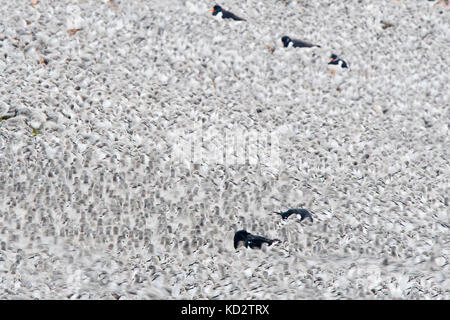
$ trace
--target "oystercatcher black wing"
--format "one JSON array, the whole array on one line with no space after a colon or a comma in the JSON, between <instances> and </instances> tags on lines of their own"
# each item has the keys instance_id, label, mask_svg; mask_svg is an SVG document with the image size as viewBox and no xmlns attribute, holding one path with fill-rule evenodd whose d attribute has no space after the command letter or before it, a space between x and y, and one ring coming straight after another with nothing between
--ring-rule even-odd
<instances>
[{"instance_id":1,"label":"oystercatcher black wing","mask_svg":"<svg viewBox=\"0 0 450 320\"><path fill-rule=\"evenodd\" d=\"M261 248L263 243L267 243L270 246L273 242L277 240L278 239L270 239L260 236L250 234L249 233L247 237L248 243L248 244L252 249L257 248Z\"/></svg>"},{"instance_id":2,"label":"oystercatcher black wing","mask_svg":"<svg viewBox=\"0 0 450 320\"><path fill-rule=\"evenodd\" d=\"M321 46L317 45L304 41L297 39L292 39L293 45L295 47L319 47Z\"/></svg>"},{"instance_id":3,"label":"oystercatcher black wing","mask_svg":"<svg viewBox=\"0 0 450 320\"><path fill-rule=\"evenodd\" d=\"M282 42L284 47L288 47L291 42L294 48L295 47L299 48L303 47L321 47L318 45L312 44L308 42L297 39L291 39L291 38L287 36L283 36L281 39Z\"/></svg>"},{"instance_id":4,"label":"oystercatcher black wing","mask_svg":"<svg viewBox=\"0 0 450 320\"><path fill-rule=\"evenodd\" d=\"M223 12L222 17L224 19L232 19L236 21L246 21L246 20L237 16L231 12L225 10L221 11Z\"/></svg>"}]
</instances>

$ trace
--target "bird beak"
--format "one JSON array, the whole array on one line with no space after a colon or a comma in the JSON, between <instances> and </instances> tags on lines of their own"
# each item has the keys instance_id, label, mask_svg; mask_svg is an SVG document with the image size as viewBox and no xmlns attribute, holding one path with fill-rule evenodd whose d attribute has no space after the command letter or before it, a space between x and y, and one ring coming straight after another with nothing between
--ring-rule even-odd
<instances>
[{"instance_id":1,"label":"bird beak","mask_svg":"<svg viewBox=\"0 0 450 320\"><path fill-rule=\"evenodd\" d=\"M334 59L332 58L330 58L330 62L334 61Z\"/></svg>"},{"instance_id":2,"label":"bird beak","mask_svg":"<svg viewBox=\"0 0 450 320\"><path fill-rule=\"evenodd\" d=\"M210 8L212 9L207 10L207 12L214 12L214 8Z\"/></svg>"}]
</instances>

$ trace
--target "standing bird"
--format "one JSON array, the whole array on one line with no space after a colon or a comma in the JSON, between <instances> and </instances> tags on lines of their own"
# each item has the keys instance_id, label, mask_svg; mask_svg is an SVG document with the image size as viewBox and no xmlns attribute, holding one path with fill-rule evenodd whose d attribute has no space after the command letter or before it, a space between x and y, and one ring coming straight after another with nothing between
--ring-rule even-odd
<instances>
[{"instance_id":1,"label":"standing bird","mask_svg":"<svg viewBox=\"0 0 450 320\"><path fill-rule=\"evenodd\" d=\"M239 17L232 13L228 11L223 9L220 5L215 5L213 8L208 10L208 11L212 12L213 17L214 16L217 16L220 12L221 14L223 19L232 19L236 21L247 21L244 19Z\"/></svg>"},{"instance_id":2,"label":"standing bird","mask_svg":"<svg viewBox=\"0 0 450 320\"><path fill-rule=\"evenodd\" d=\"M313 44L300 40L296 39L291 39L291 38L287 36L283 36L281 39L282 43L284 47L287 47L292 43L293 48L294 47L320 47L321 46Z\"/></svg>"},{"instance_id":3,"label":"standing bird","mask_svg":"<svg viewBox=\"0 0 450 320\"><path fill-rule=\"evenodd\" d=\"M270 246L273 242L278 241L282 241L278 239L270 239L260 236L254 235L250 233L245 230L240 230L235 233L234 238L234 247L236 250L240 242L243 242L246 248L250 247L252 249L257 248L261 249L262 243L266 243Z\"/></svg>"},{"instance_id":4,"label":"standing bird","mask_svg":"<svg viewBox=\"0 0 450 320\"><path fill-rule=\"evenodd\" d=\"M343 69L344 68L348 68L348 66L346 62L338 57L336 54L332 54L330 57L330 62L328 63L328 67L330 71L332 74L333 75L339 70Z\"/></svg>"},{"instance_id":5,"label":"standing bird","mask_svg":"<svg viewBox=\"0 0 450 320\"><path fill-rule=\"evenodd\" d=\"M294 214L299 214L301 215L301 219L300 221L304 220L306 218L310 218L311 222L313 222L313 219L311 214L308 210L304 209L296 208L298 209L290 209L284 212L273 212L279 214L282 218L284 220L288 218L290 216Z\"/></svg>"}]
</instances>

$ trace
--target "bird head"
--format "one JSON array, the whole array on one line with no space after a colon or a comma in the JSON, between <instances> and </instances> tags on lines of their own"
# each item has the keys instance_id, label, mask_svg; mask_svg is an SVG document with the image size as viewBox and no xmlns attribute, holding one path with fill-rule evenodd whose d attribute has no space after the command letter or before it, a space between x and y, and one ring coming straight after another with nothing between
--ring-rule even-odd
<instances>
[{"instance_id":1,"label":"bird head","mask_svg":"<svg viewBox=\"0 0 450 320\"><path fill-rule=\"evenodd\" d=\"M336 59L338 58L336 54L331 54L330 58L330 62L332 62Z\"/></svg>"},{"instance_id":2,"label":"bird head","mask_svg":"<svg viewBox=\"0 0 450 320\"><path fill-rule=\"evenodd\" d=\"M222 7L219 5L215 5L213 8L208 10L208 11L212 12L212 13L214 16L218 14L220 12L222 12Z\"/></svg>"},{"instance_id":3,"label":"bird head","mask_svg":"<svg viewBox=\"0 0 450 320\"><path fill-rule=\"evenodd\" d=\"M249 233L245 230L241 230L236 232L236 236L240 237L244 237L248 235Z\"/></svg>"},{"instance_id":4,"label":"bird head","mask_svg":"<svg viewBox=\"0 0 450 320\"><path fill-rule=\"evenodd\" d=\"M246 230L240 230L235 233L234 240L234 248L237 249L237 246L238 248L240 242L244 242L244 243L247 248L248 244L247 237L249 234Z\"/></svg>"},{"instance_id":5,"label":"bird head","mask_svg":"<svg viewBox=\"0 0 450 320\"><path fill-rule=\"evenodd\" d=\"M287 36L283 36L281 39L282 43L284 47L288 47L289 44L292 40Z\"/></svg>"}]
</instances>

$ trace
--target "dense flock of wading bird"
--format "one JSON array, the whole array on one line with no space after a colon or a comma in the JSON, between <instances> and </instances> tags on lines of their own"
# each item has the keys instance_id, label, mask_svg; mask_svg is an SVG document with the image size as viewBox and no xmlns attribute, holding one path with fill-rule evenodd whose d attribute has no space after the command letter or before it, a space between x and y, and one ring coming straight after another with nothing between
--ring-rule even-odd
<instances>
[{"instance_id":1,"label":"dense flock of wading bird","mask_svg":"<svg viewBox=\"0 0 450 320\"><path fill-rule=\"evenodd\" d=\"M250 247L251 249L258 248L260 249L264 243L270 246L273 242L279 242L282 240L276 239L270 239L260 236L251 234L245 230L238 230L234 236L234 248L236 249L243 244L246 248ZM302 40L291 38L285 35L281 39L282 45L286 48L290 47L299 48L303 48L322 47L319 45L310 43ZM208 10L214 16L224 19L231 19L237 21L247 21L240 17L216 4L213 8ZM333 75L340 70L348 69L348 64L332 52L328 66L328 67L332 75ZM296 209L290 209L284 212L274 212L281 216L284 221L291 215L298 214L301 216L300 222L307 218L309 218L312 223L313 219L309 211L305 209L298 208ZM448 0L440 0L436 3L438 4L443 2L446 5L450 4ZM273 48L268 48L273 51Z\"/></svg>"},{"instance_id":2,"label":"dense flock of wading bird","mask_svg":"<svg viewBox=\"0 0 450 320\"><path fill-rule=\"evenodd\" d=\"M234 248L236 249L243 244L247 248L255 249L256 248L261 249L262 245L265 244L270 245L275 242L279 242L282 240L276 239L270 239L262 236L254 235L244 230L238 230L234 236ZM303 48L320 47L320 45L313 44L302 40L290 38L289 36L282 36L281 40L283 47L287 48L291 46L295 48ZM214 16L224 19L231 19L235 21L247 21L231 12L224 9L219 5L216 4L213 8L208 10ZM287 219L292 215L300 215L300 222L307 218L309 218L312 223L313 219L311 214L308 210L301 208L297 208L293 209L290 209L284 212L273 212L280 215L283 220ZM330 72L334 75L339 69L348 68L347 63L341 59L335 54L331 54L329 65Z\"/></svg>"}]
</instances>

